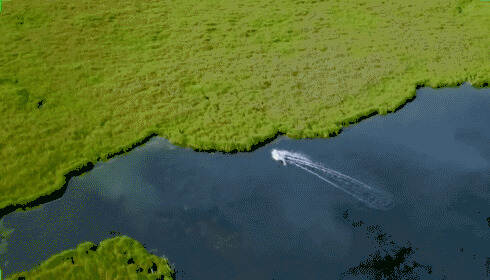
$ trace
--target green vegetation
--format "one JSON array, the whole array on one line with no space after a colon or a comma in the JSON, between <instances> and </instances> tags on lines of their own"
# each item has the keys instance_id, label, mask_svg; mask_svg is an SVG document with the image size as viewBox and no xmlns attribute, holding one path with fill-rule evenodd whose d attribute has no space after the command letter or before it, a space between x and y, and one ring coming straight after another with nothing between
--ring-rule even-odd
<instances>
[{"instance_id":1,"label":"green vegetation","mask_svg":"<svg viewBox=\"0 0 490 280\"><path fill-rule=\"evenodd\" d=\"M468 80L475 86L486 86L490 70L489 35L490 4L477 0L363 0L351 1L329 0L246 0L242 1L220 0L195 1L64 0L42 1L17 0L5 2L0 17L0 140L0 210L10 205L23 204L62 188L68 172L127 149L148 135L155 134L168 138L172 143L200 150L245 151L281 132L291 137L327 137L363 116L392 111L414 96L417 84L438 87L456 85Z\"/></svg>"},{"instance_id":2,"label":"green vegetation","mask_svg":"<svg viewBox=\"0 0 490 280\"><path fill-rule=\"evenodd\" d=\"M42 280L63 279L67 280L72 279L81 280L85 279L89 280L96 279L153 279L168 280L173 279L173 271L168 264L166 259L149 254L141 244L134 240L125 236L103 240L98 247L89 241L78 245L76 249L68 250L53 256L37 267L28 272L17 273L6 279L10 280L25 279L25 280L34 279Z\"/></svg>"}]
</instances>

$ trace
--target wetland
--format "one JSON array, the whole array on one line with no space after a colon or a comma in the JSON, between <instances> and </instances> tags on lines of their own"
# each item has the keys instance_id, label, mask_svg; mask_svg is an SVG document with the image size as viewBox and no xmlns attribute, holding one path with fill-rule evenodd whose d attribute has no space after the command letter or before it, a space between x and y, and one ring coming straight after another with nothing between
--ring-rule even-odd
<instances>
[{"instance_id":1,"label":"wetland","mask_svg":"<svg viewBox=\"0 0 490 280\"><path fill-rule=\"evenodd\" d=\"M474 89L465 84L458 88L420 88L415 99L393 114L373 116L345 129L336 137L321 139L291 139L282 135L252 152L236 153L208 153L175 146L163 138L155 137L129 153L98 164L86 174L71 179L62 197L26 212L12 212L2 219L4 228L13 229L1 248L0 265L7 275L32 268L55 253L72 248L85 241L98 242L116 235L126 235L141 242L150 253L166 257L176 270L177 279L412 279L484 279L488 276L490 193L490 129L490 89ZM392 195L394 206L384 210L370 208L348 194L330 186L308 172L273 160L271 154L272 149L293 151L306 155L313 160Z\"/></svg>"}]
</instances>

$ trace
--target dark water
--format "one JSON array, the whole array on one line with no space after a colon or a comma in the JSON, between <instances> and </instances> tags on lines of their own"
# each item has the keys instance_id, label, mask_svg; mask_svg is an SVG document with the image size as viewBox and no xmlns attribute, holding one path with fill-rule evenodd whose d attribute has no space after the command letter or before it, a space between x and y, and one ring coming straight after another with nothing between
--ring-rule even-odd
<instances>
[{"instance_id":1,"label":"dark water","mask_svg":"<svg viewBox=\"0 0 490 280\"><path fill-rule=\"evenodd\" d=\"M178 279L369 279L382 271L368 268L380 266L390 273L399 268L397 280L418 276L422 279L488 279L490 248L490 229L487 219L490 215L490 89L477 90L465 85L457 89L420 89L416 99L394 114L372 117L346 129L337 137L325 139L295 140L282 137L251 153L221 154L200 153L170 145L166 140L157 137L128 154L98 165L86 175L72 179L64 196L33 211L12 213L4 218L4 226L16 229L8 241L7 250L0 257L0 265L7 274L29 268L53 254L84 241L98 242L111 236L109 231L116 231L141 241L153 254L166 256L176 267ZM281 165L270 158L272 148L301 152L326 166L392 193L395 198L395 207L387 211L374 210L299 168ZM393 266L388 255L400 262Z\"/></svg>"}]
</instances>

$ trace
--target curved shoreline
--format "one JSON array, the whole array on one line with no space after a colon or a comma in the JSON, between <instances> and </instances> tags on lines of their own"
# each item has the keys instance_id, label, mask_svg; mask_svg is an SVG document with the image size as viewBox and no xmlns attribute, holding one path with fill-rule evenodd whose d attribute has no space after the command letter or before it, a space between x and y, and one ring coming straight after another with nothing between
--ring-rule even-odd
<instances>
[{"instance_id":1,"label":"curved shoreline","mask_svg":"<svg viewBox=\"0 0 490 280\"><path fill-rule=\"evenodd\" d=\"M39 196L38 198L25 204L18 204L10 205L4 208L0 208L0 219L7 215L20 209L24 211L28 210L29 208L33 208L62 197L66 190L69 182L71 178L81 175L93 169L96 165L92 162L88 162L83 165L72 170L65 174L63 179L64 183L60 188L49 194ZM127 153L140 146L146 143L158 134L152 133L148 136L143 138L143 139L132 144L127 148L125 148L117 152L107 154L107 160L123 154ZM102 161L99 157L95 163Z\"/></svg>"},{"instance_id":2,"label":"curved shoreline","mask_svg":"<svg viewBox=\"0 0 490 280\"><path fill-rule=\"evenodd\" d=\"M88 162L80 167L75 168L64 175L63 185L49 194L45 194L40 196L34 200L23 204L21 203L8 206L0 209L0 219L7 215L20 209L24 211L29 211L29 209L57 199L62 197L66 190L69 182L71 178L81 175L93 169L96 163L101 162L100 156L95 162ZM276 132L276 134L250 146L251 148L247 150L241 150L237 149L230 151L222 151L214 149L202 149L198 147L186 146L171 142L171 139L168 139L171 144L184 148L190 148L197 152L202 152L211 153L218 152L226 154L235 154L241 152L252 152L259 148L267 145L282 135L287 135L287 133L280 132ZM129 152L136 148L145 144L155 136L163 137L151 131L149 135L131 144L125 146L117 152L108 153L105 160L107 160ZM328 137L334 137L340 134L344 128L362 121L362 120L381 114L377 111L373 111L367 115L363 115L353 122L351 121L346 125L342 125L338 131L330 133ZM488 88L488 82L484 82L480 85L473 85L469 82L456 83L456 86L449 86L427 87L432 89L447 88L457 88L466 83L472 87L478 89ZM400 110L408 104L414 101L416 97L416 93L413 96L406 99L404 103L391 111L389 109L388 113L394 113ZM416 90L426 87L424 84L414 86ZM306 138L298 138L301 139L314 139L313 138ZM323 137L314 137L318 139Z\"/></svg>"},{"instance_id":3,"label":"curved shoreline","mask_svg":"<svg viewBox=\"0 0 490 280\"><path fill-rule=\"evenodd\" d=\"M112 0L110 4L93 1L88 5L66 0L56 4L45 2L12 2L0 18L0 31L8 35L4 44L0 44L0 125L4 130L0 137L0 157L4 159L0 172L0 209L17 207L54 196L66 182L66 176L114 155L124 153L141 140L156 134L177 145L200 151L222 151L228 153L253 150L284 134L292 138L330 137L341 133L342 128L372 115L393 112L414 96L417 86L444 87L467 81L485 86L489 78L488 31L484 23L490 7L478 0L464 1L394 1L383 4L359 0L350 2L321 1L305 2L284 1L280 3L248 1L239 4L224 1L218 10L213 3L190 1L164 3L142 2L136 7Z\"/></svg>"}]
</instances>

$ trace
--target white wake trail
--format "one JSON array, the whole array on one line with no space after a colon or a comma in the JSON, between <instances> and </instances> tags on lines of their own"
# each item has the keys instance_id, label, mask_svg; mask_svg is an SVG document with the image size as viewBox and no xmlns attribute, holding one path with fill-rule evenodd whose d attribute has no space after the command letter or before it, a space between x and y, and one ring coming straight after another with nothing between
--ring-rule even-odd
<instances>
[{"instance_id":1,"label":"white wake trail","mask_svg":"<svg viewBox=\"0 0 490 280\"><path fill-rule=\"evenodd\" d=\"M272 158L277 161L281 161L284 165L291 164L300 168L317 177L335 187L351 195L368 206L375 209L384 210L391 209L394 205L393 197L391 194L379 189L370 186L351 177L326 167L318 163L313 162L307 157L301 154L287 151L273 149L271 152Z\"/></svg>"}]
</instances>

